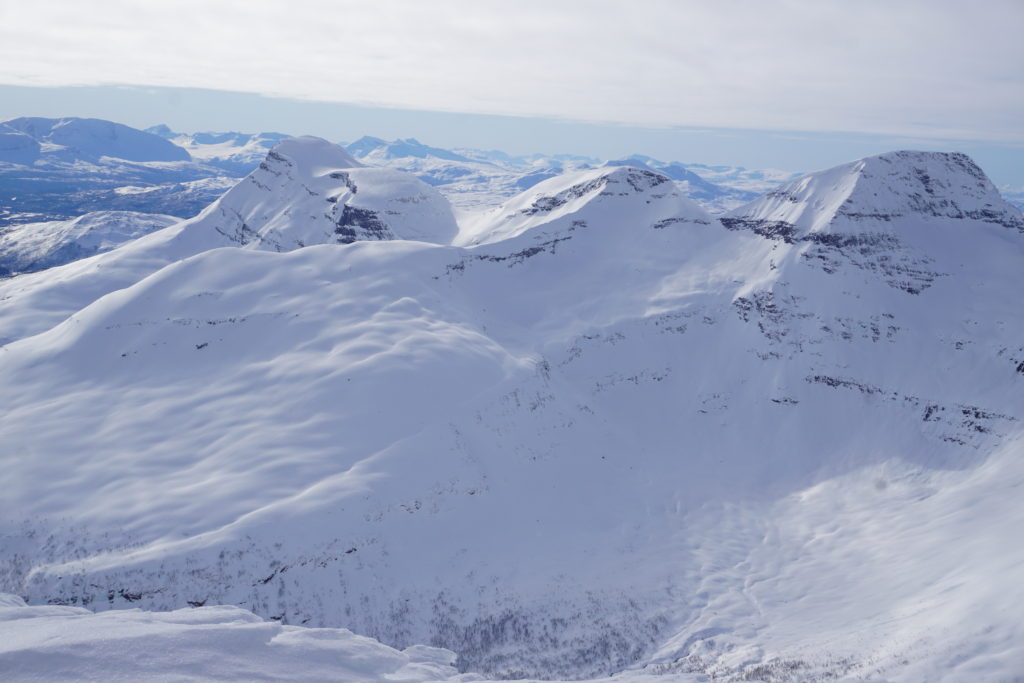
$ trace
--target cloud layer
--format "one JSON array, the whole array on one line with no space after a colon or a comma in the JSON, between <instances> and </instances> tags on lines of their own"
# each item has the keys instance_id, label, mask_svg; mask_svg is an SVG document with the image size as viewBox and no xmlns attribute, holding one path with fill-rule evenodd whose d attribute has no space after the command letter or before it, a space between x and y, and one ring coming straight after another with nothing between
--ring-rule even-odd
<instances>
[{"instance_id":1,"label":"cloud layer","mask_svg":"<svg viewBox=\"0 0 1024 683\"><path fill-rule=\"evenodd\" d=\"M0 83L30 85L133 84L213 88L296 98L448 111L539 116L651 126L704 126L785 130L826 130L1024 142L1024 45L1018 28L1024 24L1024 5L1017 0L994 0L973 4L944 0L838 2L729 0L711 3L688 0L638 0L628 3L599 0L522 0L512 3L489 0L381 0L208 1L56 0L47 3L0 3Z\"/></svg>"}]
</instances>

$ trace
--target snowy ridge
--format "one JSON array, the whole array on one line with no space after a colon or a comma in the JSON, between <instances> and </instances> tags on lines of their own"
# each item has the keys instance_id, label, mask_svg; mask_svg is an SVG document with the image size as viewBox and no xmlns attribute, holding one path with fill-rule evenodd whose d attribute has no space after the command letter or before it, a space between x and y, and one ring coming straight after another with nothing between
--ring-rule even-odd
<instances>
[{"instance_id":1,"label":"snowy ridge","mask_svg":"<svg viewBox=\"0 0 1024 683\"><path fill-rule=\"evenodd\" d=\"M37 602L102 609L234 604L284 625L345 627L397 648L423 643L457 652L457 669L510 677L596 677L626 671L731 681L860 678L966 681L1010 676L1022 668L1016 578L1024 558L1013 540L1024 512L1012 493L1022 482L1024 336L1016 293L1024 289L1024 238L999 220L997 198L958 161L897 153L809 176L733 216L790 225L783 233L711 219L662 175L636 168L598 169L546 181L449 237L457 243L370 239L341 244L323 211L363 196L372 169L337 167L345 159L315 140L299 140L201 215L100 256L0 284L2 329L23 332L0 350L0 406L5 444L0 482L10 494L0 522L6 548L0 586ZM876 166L907 182L884 195ZM293 249L304 230L323 237L322 244ZM971 552L949 552L951 539L970 538ZM411 226L424 202L401 202Z\"/></svg>"},{"instance_id":2,"label":"snowy ridge","mask_svg":"<svg viewBox=\"0 0 1024 683\"><path fill-rule=\"evenodd\" d=\"M542 182L493 210L475 217L464 227L455 244L480 245L510 239L542 224L552 229L572 226L567 218L572 215L572 221L585 223L596 218L613 225L618 221L627 221L631 224L647 223L660 229L676 222L711 223L710 217L676 188L665 176L648 170L632 167L613 167L567 173Z\"/></svg>"}]
</instances>

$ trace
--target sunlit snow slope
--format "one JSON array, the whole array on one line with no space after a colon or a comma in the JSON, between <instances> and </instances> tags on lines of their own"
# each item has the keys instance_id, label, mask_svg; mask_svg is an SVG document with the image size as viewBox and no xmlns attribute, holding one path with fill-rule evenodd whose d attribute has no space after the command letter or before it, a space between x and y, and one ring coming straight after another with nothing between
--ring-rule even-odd
<instances>
[{"instance_id":1,"label":"sunlit snow slope","mask_svg":"<svg viewBox=\"0 0 1024 683\"><path fill-rule=\"evenodd\" d=\"M451 649L461 670L549 678L605 675L627 669L730 680L812 680L846 676L899 680L997 680L1024 669L1017 614L1024 555L1019 543L1024 354L1019 292L1024 291L1024 221L968 158L956 154L892 153L806 176L716 221L656 172L628 167L589 170L545 181L458 231L443 199L397 171L355 167L344 152L311 138L281 142L257 171L200 215L99 256L0 284L0 386L4 544L1 588L41 604L166 610L229 603L288 625L343 627L399 648L419 643Z\"/></svg>"},{"instance_id":2,"label":"sunlit snow slope","mask_svg":"<svg viewBox=\"0 0 1024 683\"><path fill-rule=\"evenodd\" d=\"M0 234L0 276L41 270L111 250L121 245L151 232L178 222L178 218L160 214L149 214L126 211L102 211L88 213L70 220L19 224L8 228Z\"/></svg>"}]
</instances>

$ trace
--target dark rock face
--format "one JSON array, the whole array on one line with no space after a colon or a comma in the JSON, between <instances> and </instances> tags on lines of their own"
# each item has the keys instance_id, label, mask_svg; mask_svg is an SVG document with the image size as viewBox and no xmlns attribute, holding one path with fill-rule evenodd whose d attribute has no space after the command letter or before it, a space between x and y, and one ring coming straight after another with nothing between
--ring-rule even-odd
<instances>
[{"instance_id":1,"label":"dark rock face","mask_svg":"<svg viewBox=\"0 0 1024 683\"><path fill-rule=\"evenodd\" d=\"M380 220L376 212L351 206L345 205L334 232L338 235L338 243L347 244L361 239L382 240L393 238L387 224Z\"/></svg>"}]
</instances>

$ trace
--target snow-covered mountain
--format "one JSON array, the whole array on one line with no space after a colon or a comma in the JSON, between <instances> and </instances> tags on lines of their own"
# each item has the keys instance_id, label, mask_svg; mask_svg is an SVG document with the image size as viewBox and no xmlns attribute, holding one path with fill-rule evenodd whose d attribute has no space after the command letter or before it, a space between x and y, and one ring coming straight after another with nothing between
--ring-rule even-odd
<instances>
[{"instance_id":1,"label":"snow-covered mountain","mask_svg":"<svg viewBox=\"0 0 1024 683\"><path fill-rule=\"evenodd\" d=\"M450 161L471 163L475 160L449 150L425 145L414 138L403 139L388 141L370 136L365 136L354 142L346 145L347 151L354 155L366 159L381 160L416 158L421 159L433 158Z\"/></svg>"},{"instance_id":2,"label":"snow-covered mountain","mask_svg":"<svg viewBox=\"0 0 1024 683\"><path fill-rule=\"evenodd\" d=\"M41 160L66 161L93 160L97 161L103 157L108 157L137 162L170 162L191 160L187 151L163 139L124 125L100 119L72 118L53 119L36 117L11 118L0 123L0 131L8 137L25 136L14 146L18 150L35 150L35 154L25 155L23 151L16 153L13 158L0 155L0 160L23 164Z\"/></svg>"},{"instance_id":3,"label":"snow-covered mountain","mask_svg":"<svg viewBox=\"0 0 1024 683\"><path fill-rule=\"evenodd\" d=\"M93 211L128 211L169 214L184 218L193 216L236 182L249 169L226 182L224 169L193 160L186 150L158 136L109 121L74 118L51 119L37 118L18 118L0 122L0 226L71 219Z\"/></svg>"},{"instance_id":4,"label":"snow-covered mountain","mask_svg":"<svg viewBox=\"0 0 1024 683\"><path fill-rule=\"evenodd\" d=\"M503 155L499 158L460 150L452 151L426 145L412 138L389 141L367 136L347 145L346 149L361 161L369 165L387 167L409 173L438 188L458 208L472 211L492 207L543 180L573 169L592 166L589 162L579 162L569 165L557 160L547 158L525 159Z\"/></svg>"},{"instance_id":5,"label":"snow-covered mountain","mask_svg":"<svg viewBox=\"0 0 1024 683\"><path fill-rule=\"evenodd\" d=\"M162 124L142 131L109 121L69 117L59 119L19 118L0 123L0 225L67 220L91 211L114 210L170 214L184 219L193 216L258 166L272 147L289 136L281 133L198 132L181 134ZM424 144L412 138L391 141L366 136L347 146L352 155L366 165L381 166L410 173L440 190L461 212L492 208L539 182L566 173L604 165L604 160L576 155L511 155L500 152L463 149L449 150ZM731 209L790 176L781 172L754 172L728 167L702 167L635 156L607 163L645 167L670 176L687 195L715 214Z\"/></svg>"},{"instance_id":6,"label":"snow-covered mountain","mask_svg":"<svg viewBox=\"0 0 1024 683\"><path fill-rule=\"evenodd\" d=\"M607 162L591 157L568 155L533 155L515 156L495 151L465 150L447 150L426 145L412 138L389 141L372 137L364 137L345 147L351 154L367 164L394 168L411 173L441 190L458 207L469 211L491 208L545 180L568 173L603 166L628 166L655 171L672 179L685 194L706 209L717 214L736 207L756 197L760 192L793 176L782 172L756 174L730 167L718 167L711 172L723 179L724 185L712 183L691 170L691 166L677 162L664 162L641 154Z\"/></svg>"},{"instance_id":7,"label":"snow-covered mountain","mask_svg":"<svg viewBox=\"0 0 1024 683\"><path fill-rule=\"evenodd\" d=\"M37 223L28 223L0 228L0 276L41 270L111 250L122 244L180 221L175 216L119 211L89 212L72 220Z\"/></svg>"},{"instance_id":8,"label":"snow-covered mountain","mask_svg":"<svg viewBox=\"0 0 1024 683\"><path fill-rule=\"evenodd\" d=\"M343 627L401 649L419 643L452 650L459 669L513 677L582 677L628 670L692 679L783 681L867 677L895 681L1009 679L1024 667L1018 530L1022 522L1024 333L1017 296L1024 286L1022 217L963 155L897 151L803 177L716 220L655 170L623 166L579 170L546 181L457 226L443 196L392 169L359 167L342 149L305 137L281 142L251 175L198 216L91 258L0 282L0 436L3 443L0 588L42 603L105 609L235 605L286 625Z\"/></svg>"},{"instance_id":9,"label":"snow-covered mountain","mask_svg":"<svg viewBox=\"0 0 1024 683\"><path fill-rule=\"evenodd\" d=\"M210 166L222 169L233 177L243 176L255 169L273 146L290 136L282 133L266 132L251 134L235 132L201 132L186 134L174 132L167 126L162 124L145 129L147 132L159 136L186 150L192 158L201 161Z\"/></svg>"},{"instance_id":10,"label":"snow-covered mountain","mask_svg":"<svg viewBox=\"0 0 1024 683\"><path fill-rule=\"evenodd\" d=\"M757 197L758 193L750 190L717 185L708 181L680 162L664 162L642 155L634 155L627 158L606 162L607 166L629 166L651 170L662 174L673 180L685 192L687 196L717 214L729 209L735 208Z\"/></svg>"}]
</instances>

